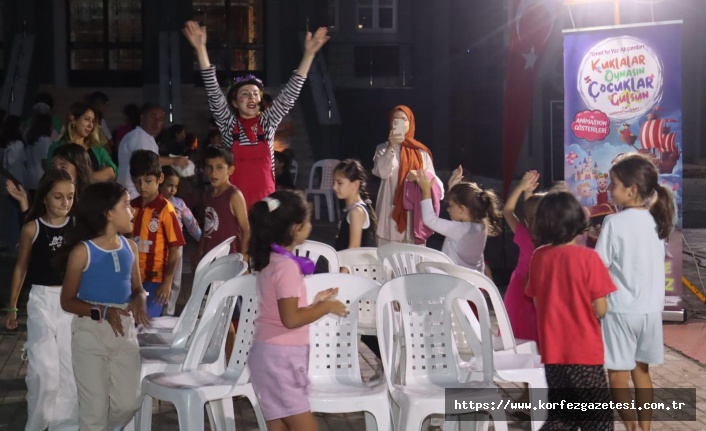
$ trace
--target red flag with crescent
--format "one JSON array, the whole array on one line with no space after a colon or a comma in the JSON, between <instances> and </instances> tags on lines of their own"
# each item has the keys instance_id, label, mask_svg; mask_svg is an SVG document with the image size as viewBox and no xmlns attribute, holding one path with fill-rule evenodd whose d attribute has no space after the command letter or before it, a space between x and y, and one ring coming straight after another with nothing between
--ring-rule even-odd
<instances>
[{"instance_id":1,"label":"red flag with crescent","mask_svg":"<svg viewBox=\"0 0 706 431\"><path fill-rule=\"evenodd\" d=\"M560 2L549 0L512 0L513 18L510 23L511 39L508 55L504 100L502 139L503 163L503 195L507 196L524 140L530 118L534 85L540 62L552 31L557 8Z\"/></svg>"}]
</instances>

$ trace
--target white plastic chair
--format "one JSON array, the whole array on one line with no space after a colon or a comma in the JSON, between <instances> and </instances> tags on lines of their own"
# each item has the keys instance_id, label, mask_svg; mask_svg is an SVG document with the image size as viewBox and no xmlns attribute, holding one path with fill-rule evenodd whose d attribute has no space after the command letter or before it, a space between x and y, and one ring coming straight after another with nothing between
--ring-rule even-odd
<instances>
[{"instance_id":1,"label":"white plastic chair","mask_svg":"<svg viewBox=\"0 0 706 431\"><path fill-rule=\"evenodd\" d=\"M427 272L430 270L437 270L449 275L455 276L468 281L487 293L494 309L500 334L493 339L493 346L495 353L523 353L537 355L538 351L536 342L528 340L515 339L514 335L502 297L496 285L485 275L477 271L451 264L436 262L420 262L417 267L419 272Z\"/></svg>"},{"instance_id":2,"label":"white plastic chair","mask_svg":"<svg viewBox=\"0 0 706 431\"><path fill-rule=\"evenodd\" d=\"M202 271L198 278L198 284L194 284L194 288L190 297L175 326L172 331L152 332L138 334L138 341L141 348L182 348L186 346L194 330L207 291L214 291L216 285L241 275L247 270L248 265L236 255L227 255L218 258Z\"/></svg>"},{"instance_id":3,"label":"white plastic chair","mask_svg":"<svg viewBox=\"0 0 706 431\"><path fill-rule=\"evenodd\" d=\"M387 280L405 275L418 273L417 264L421 262L431 261L432 262L441 262L453 264L452 260L442 252L424 246L409 244L393 243L378 247L377 251L378 259L384 269Z\"/></svg>"},{"instance_id":4,"label":"white plastic chair","mask_svg":"<svg viewBox=\"0 0 706 431\"><path fill-rule=\"evenodd\" d=\"M446 389L484 389L474 393L473 401L479 403L500 403L502 399L498 389L493 380L493 354L490 341L492 336L488 311L483 295L475 286L461 279L439 274L415 274L393 279L383 285L378 296L376 311L378 337L386 380L393 402L393 416L397 430L419 430L425 418L430 415L447 413L445 402ZM450 318L454 303L471 300L478 307L483 344L474 352L483 354L476 359L483 372L473 375L479 380L463 381L459 380L460 360L452 335ZM495 430L508 430L504 409L487 411L493 417ZM395 323L395 305L399 306L399 324ZM400 345L404 339L404 347Z\"/></svg>"},{"instance_id":5,"label":"white plastic chair","mask_svg":"<svg viewBox=\"0 0 706 431\"><path fill-rule=\"evenodd\" d=\"M383 284L385 280L383 268L377 257L377 248L373 247L360 247L338 251L339 264L341 268L346 268L351 274L375 280ZM359 335L377 335L375 323L375 300L362 300L359 302L358 315L358 331Z\"/></svg>"},{"instance_id":6,"label":"white plastic chair","mask_svg":"<svg viewBox=\"0 0 706 431\"><path fill-rule=\"evenodd\" d=\"M315 219L320 220L320 195L325 196L328 211L329 221L334 222L339 211L338 206L338 201L333 190L333 170L340 162L340 160L334 159L324 159L316 162L312 165L310 173L309 184L305 191L306 198L311 194L314 198L314 203ZM321 180L318 186L315 185L316 170L321 168Z\"/></svg>"},{"instance_id":7,"label":"white plastic chair","mask_svg":"<svg viewBox=\"0 0 706 431\"><path fill-rule=\"evenodd\" d=\"M231 243L235 240L234 236L227 239L206 253L200 260L194 272L194 278L192 286L198 286L200 281L199 278L203 276L205 268L218 258L229 254ZM163 316L154 318L150 322L150 328L143 328L140 332L163 332L174 331L177 326L183 318L185 309L179 317L171 316ZM239 259L242 260L242 254Z\"/></svg>"},{"instance_id":8,"label":"white plastic chair","mask_svg":"<svg viewBox=\"0 0 706 431\"><path fill-rule=\"evenodd\" d=\"M500 336L493 335L493 348L495 356L495 362L494 377L496 381L502 381L526 383L530 386L530 400L536 404L540 399L539 393L535 390L547 388L545 373L540 357L537 353L537 344L533 341L521 340L521 344L517 344L509 320L500 292L491 280L484 275L477 271L459 266L433 262L423 262L418 265L419 272L425 272L431 269L440 270L446 274L467 280L483 291L487 292L493 306L500 331ZM471 326L471 336L480 343L480 335L478 322L470 307L466 304L458 304L459 311L465 314L467 320ZM533 431L539 430L546 419L546 410L530 411L532 419L531 427ZM457 326L454 330L454 336L457 342L461 339L465 342L465 333ZM473 363L469 362L461 365L463 372L474 372Z\"/></svg>"},{"instance_id":9,"label":"white plastic chair","mask_svg":"<svg viewBox=\"0 0 706 431\"><path fill-rule=\"evenodd\" d=\"M362 300L373 300L377 295L380 285L376 281L348 274L318 274L305 278L308 300L311 304L317 293L331 287L339 287L338 299L348 306L350 313L346 318L328 314L309 325L310 337L309 369L308 373L310 381L309 392L309 399L312 412L331 413L344 413L360 411L365 412L366 430L391 431L392 427L387 387L383 380L368 384L362 380L359 362L357 324L358 311L355 305Z\"/></svg>"},{"instance_id":10,"label":"white plastic chair","mask_svg":"<svg viewBox=\"0 0 706 431\"><path fill-rule=\"evenodd\" d=\"M179 422L179 429L194 431L204 430L204 406L209 403L213 412L212 423L216 424L217 429L235 430L235 421L232 398L238 396L246 396L253 406L260 430L266 430L266 423L253 389L249 381L250 373L247 364L247 360L254 333L254 321L257 314L258 302L255 275L248 275L227 281L214 292L210 299L202 320L216 322L220 304L227 302L235 303L236 297L241 297L243 304L235 343L227 369L221 372L200 370L200 365L205 359L208 348L207 337L208 329L199 326L190 350L184 361L182 371L151 374L142 380L142 389L146 404L151 406L153 399L168 401L175 405ZM149 414L144 414L140 430L149 430L151 426L151 409Z\"/></svg>"},{"instance_id":11,"label":"white plastic chair","mask_svg":"<svg viewBox=\"0 0 706 431\"><path fill-rule=\"evenodd\" d=\"M295 247L293 253L298 256L310 257L309 258L316 263L320 257L324 257L328 262L328 273L339 273L340 271L337 251L334 248L326 244L315 241L307 240Z\"/></svg>"},{"instance_id":12,"label":"white plastic chair","mask_svg":"<svg viewBox=\"0 0 706 431\"><path fill-rule=\"evenodd\" d=\"M290 169L290 174L292 178L292 180L296 187L296 182L298 174L298 163L294 158L291 162Z\"/></svg>"},{"instance_id":13,"label":"white plastic chair","mask_svg":"<svg viewBox=\"0 0 706 431\"><path fill-rule=\"evenodd\" d=\"M214 293L208 303L193 335L192 342L188 347L168 348L140 348L141 366L140 376L141 380L151 374L163 372L180 372L186 360L190 355L195 355L199 358L197 366L202 371L206 371L216 374L221 374L226 370L225 357L225 346L226 336L236 304L235 300L224 300L224 296L229 292L219 294L220 287ZM151 414L152 408L152 398L145 397L140 410L136 413L134 423L136 429L150 429L144 427L142 418ZM227 412L220 412L215 415L217 419L224 417ZM229 406L224 404L223 407L227 410L233 410L232 402ZM244 277L238 277L234 280L239 280ZM253 284L255 279L249 279Z\"/></svg>"}]
</instances>

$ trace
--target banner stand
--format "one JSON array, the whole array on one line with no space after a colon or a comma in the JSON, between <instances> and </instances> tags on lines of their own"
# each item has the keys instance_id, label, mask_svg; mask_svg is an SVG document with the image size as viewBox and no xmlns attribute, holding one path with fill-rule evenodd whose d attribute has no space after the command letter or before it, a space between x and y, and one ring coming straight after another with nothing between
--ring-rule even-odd
<instances>
[{"instance_id":1,"label":"banner stand","mask_svg":"<svg viewBox=\"0 0 706 431\"><path fill-rule=\"evenodd\" d=\"M675 204L675 228L665 242L665 289L663 321L684 322L686 318L682 297L682 272L683 142L681 42L681 21L662 22L564 30L564 180L568 189L575 193L593 225L600 225L605 217L620 210L611 201L609 172L614 161L624 154L639 153L649 158L659 171L659 184L671 191ZM586 246L596 245L587 238Z\"/></svg>"}]
</instances>

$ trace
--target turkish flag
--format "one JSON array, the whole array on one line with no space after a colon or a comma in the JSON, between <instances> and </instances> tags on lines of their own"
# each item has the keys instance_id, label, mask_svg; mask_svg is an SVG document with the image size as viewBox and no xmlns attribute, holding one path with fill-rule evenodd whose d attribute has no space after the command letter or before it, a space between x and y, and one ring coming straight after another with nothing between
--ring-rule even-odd
<instances>
[{"instance_id":1,"label":"turkish flag","mask_svg":"<svg viewBox=\"0 0 706 431\"><path fill-rule=\"evenodd\" d=\"M504 100L502 137L503 165L503 197L507 196L524 140L531 112L534 84L540 61L552 31L558 1L554 0L513 0L513 18L510 23L511 39L508 55Z\"/></svg>"}]
</instances>

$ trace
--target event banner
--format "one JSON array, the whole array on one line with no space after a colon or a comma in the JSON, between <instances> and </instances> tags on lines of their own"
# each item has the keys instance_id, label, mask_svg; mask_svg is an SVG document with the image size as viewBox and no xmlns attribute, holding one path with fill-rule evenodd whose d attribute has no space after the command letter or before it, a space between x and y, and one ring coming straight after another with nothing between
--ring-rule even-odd
<instances>
[{"instance_id":1,"label":"event banner","mask_svg":"<svg viewBox=\"0 0 706 431\"><path fill-rule=\"evenodd\" d=\"M614 160L624 153L642 153L653 160L660 172L660 183L672 191L677 207L676 228L667 241L665 269L666 273L665 310L681 310L682 232L681 234L683 153L681 95L681 22L666 22L634 25L571 30L564 31L564 78L565 100L564 153L565 178L567 185L577 196L595 225L600 224L605 216L620 210L611 203L609 171Z\"/></svg>"}]
</instances>

